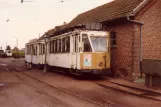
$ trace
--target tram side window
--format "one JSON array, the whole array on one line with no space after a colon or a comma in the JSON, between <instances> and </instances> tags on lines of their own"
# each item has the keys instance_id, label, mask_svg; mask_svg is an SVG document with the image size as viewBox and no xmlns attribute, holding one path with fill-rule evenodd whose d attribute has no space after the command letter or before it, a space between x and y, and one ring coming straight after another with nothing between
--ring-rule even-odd
<instances>
[{"instance_id":1,"label":"tram side window","mask_svg":"<svg viewBox=\"0 0 161 107\"><path fill-rule=\"evenodd\" d=\"M62 53L65 53L65 38L62 38Z\"/></svg>"},{"instance_id":2,"label":"tram side window","mask_svg":"<svg viewBox=\"0 0 161 107\"><path fill-rule=\"evenodd\" d=\"M31 54L31 45L29 48L29 54Z\"/></svg>"},{"instance_id":3,"label":"tram side window","mask_svg":"<svg viewBox=\"0 0 161 107\"><path fill-rule=\"evenodd\" d=\"M53 53L53 41L50 41L50 53Z\"/></svg>"},{"instance_id":4,"label":"tram side window","mask_svg":"<svg viewBox=\"0 0 161 107\"><path fill-rule=\"evenodd\" d=\"M43 52L43 44L41 44L41 56Z\"/></svg>"},{"instance_id":5,"label":"tram side window","mask_svg":"<svg viewBox=\"0 0 161 107\"><path fill-rule=\"evenodd\" d=\"M53 53L53 41L50 41L50 53Z\"/></svg>"},{"instance_id":6,"label":"tram side window","mask_svg":"<svg viewBox=\"0 0 161 107\"><path fill-rule=\"evenodd\" d=\"M43 53L43 44L41 44L41 56Z\"/></svg>"},{"instance_id":7,"label":"tram side window","mask_svg":"<svg viewBox=\"0 0 161 107\"><path fill-rule=\"evenodd\" d=\"M59 51L59 46L58 48L59 44L59 40L57 40L56 43L56 53L60 52Z\"/></svg>"},{"instance_id":8,"label":"tram side window","mask_svg":"<svg viewBox=\"0 0 161 107\"><path fill-rule=\"evenodd\" d=\"M41 44L41 54L43 54L43 44Z\"/></svg>"},{"instance_id":9,"label":"tram side window","mask_svg":"<svg viewBox=\"0 0 161 107\"><path fill-rule=\"evenodd\" d=\"M32 54L35 55L36 55L36 48L33 44L32 49Z\"/></svg>"},{"instance_id":10,"label":"tram side window","mask_svg":"<svg viewBox=\"0 0 161 107\"><path fill-rule=\"evenodd\" d=\"M48 50L50 54L51 52L51 41L49 41L49 50Z\"/></svg>"},{"instance_id":11,"label":"tram side window","mask_svg":"<svg viewBox=\"0 0 161 107\"><path fill-rule=\"evenodd\" d=\"M49 52L52 53L52 41L50 41L49 44Z\"/></svg>"},{"instance_id":12,"label":"tram side window","mask_svg":"<svg viewBox=\"0 0 161 107\"><path fill-rule=\"evenodd\" d=\"M45 44L43 44L43 54L45 54Z\"/></svg>"},{"instance_id":13,"label":"tram side window","mask_svg":"<svg viewBox=\"0 0 161 107\"><path fill-rule=\"evenodd\" d=\"M49 42L49 45L48 48L49 46L48 50L50 54L50 40Z\"/></svg>"},{"instance_id":14,"label":"tram side window","mask_svg":"<svg viewBox=\"0 0 161 107\"><path fill-rule=\"evenodd\" d=\"M36 44L35 51L35 55L37 55L37 46Z\"/></svg>"},{"instance_id":15,"label":"tram side window","mask_svg":"<svg viewBox=\"0 0 161 107\"><path fill-rule=\"evenodd\" d=\"M26 53L28 56L29 52L28 47L27 45Z\"/></svg>"},{"instance_id":16,"label":"tram side window","mask_svg":"<svg viewBox=\"0 0 161 107\"><path fill-rule=\"evenodd\" d=\"M27 47L25 47L25 51L26 55L28 55L28 51Z\"/></svg>"},{"instance_id":17,"label":"tram side window","mask_svg":"<svg viewBox=\"0 0 161 107\"><path fill-rule=\"evenodd\" d=\"M58 50L58 53L61 53L61 39L59 39L59 43L58 48L59 46Z\"/></svg>"},{"instance_id":18,"label":"tram side window","mask_svg":"<svg viewBox=\"0 0 161 107\"><path fill-rule=\"evenodd\" d=\"M32 46L31 51L33 56L35 54L34 51L35 53L34 46Z\"/></svg>"},{"instance_id":19,"label":"tram side window","mask_svg":"<svg viewBox=\"0 0 161 107\"><path fill-rule=\"evenodd\" d=\"M40 45L39 43L39 56L41 54L41 50Z\"/></svg>"},{"instance_id":20,"label":"tram side window","mask_svg":"<svg viewBox=\"0 0 161 107\"><path fill-rule=\"evenodd\" d=\"M83 44L84 48L84 52L92 52L91 46L88 38L87 34L82 34L82 41L84 45Z\"/></svg>"},{"instance_id":21,"label":"tram side window","mask_svg":"<svg viewBox=\"0 0 161 107\"><path fill-rule=\"evenodd\" d=\"M75 41L74 39L75 46L74 47L74 52L77 52L77 36L74 37Z\"/></svg>"},{"instance_id":22,"label":"tram side window","mask_svg":"<svg viewBox=\"0 0 161 107\"><path fill-rule=\"evenodd\" d=\"M39 53L41 56L41 52L42 48L41 50L41 44L39 44Z\"/></svg>"},{"instance_id":23,"label":"tram side window","mask_svg":"<svg viewBox=\"0 0 161 107\"><path fill-rule=\"evenodd\" d=\"M56 51L57 47L57 44L55 43L57 43L55 39L53 42L53 53L54 53L58 52Z\"/></svg>"},{"instance_id":24,"label":"tram side window","mask_svg":"<svg viewBox=\"0 0 161 107\"><path fill-rule=\"evenodd\" d=\"M41 44L41 56L43 52L43 44Z\"/></svg>"},{"instance_id":25,"label":"tram side window","mask_svg":"<svg viewBox=\"0 0 161 107\"><path fill-rule=\"evenodd\" d=\"M28 45L26 48L26 53L28 56Z\"/></svg>"},{"instance_id":26,"label":"tram side window","mask_svg":"<svg viewBox=\"0 0 161 107\"><path fill-rule=\"evenodd\" d=\"M30 54L32 54L32 46L30 46Z\"/></svg>"},{"instance_id":27,"label":"tram side window","mask_svg":"<svg viewBox=\"0 0 161 107\"><path fill-rule=\"evenodd\" d=\"M33 44L32 47L32 54L35 55L35 49Z\"/></svg>"},{"instance_id":28,"label":"tram side window","mask_svg":"<svg viewBox=\"0 0 161 107\"><path fill-rule=\"evenodd\" d=\"M28 54L31 54L30 46L28 46Z\"/></svg>"},{"instance_id":29,"label":"tram side window","mask_svg":"<svg viewBox=\"0 0 161 107\"><path fill-rule=\"evenodd\" d=\"M55 48L54 43L55 41L53 39L52 44L52 51L50 52L55 53L54 48Z\"/></svg>"},{"instance_id":30,"label":"tram side window","mask_svg":"<svg viewBox=\"0 0 161 107\"><path fill-rule=\"evenodd\" d=\"M31 54L31 46L29 47L29 51L30 53L28 54Z\"/></svg>"},{"instance_id":31,"label":"tram side window","mask_svg":"<svg viewBox=\"0 0 161 107\"><path fill-rule=\"evenodd\" d=\"M40 44L40 56L42 53L42 44Z\"/></svg>"},{"instance_id":32,"label":"tram side window","mask_svg":"<svg viewBox=\"0 0 161 107\"><path fill-rule=\"evenodd\" d=\"M66 53L70 52L70 37L66 37L68 38L65 38L65 51Z\"/></svg>"},{"instance_id":33,"label":"tram side window","mask_svg":"<svg viewBox=\"0 0 161 107\"><path fill-rule=\"evenodd\" d=\"M27 47L26 52L27 56L29 54L28 49L28 45Z\"/></svg>"},{"instance_id":34,"label":"tram side window","mask_svg":"<svg viewBox=\"0 0 161 107\"><path fill-rule=\"evenodd\" d=\"M37 55L37 47L35 46L33 46L33 54L36 55Z\"/></svg>"}]
</instances>

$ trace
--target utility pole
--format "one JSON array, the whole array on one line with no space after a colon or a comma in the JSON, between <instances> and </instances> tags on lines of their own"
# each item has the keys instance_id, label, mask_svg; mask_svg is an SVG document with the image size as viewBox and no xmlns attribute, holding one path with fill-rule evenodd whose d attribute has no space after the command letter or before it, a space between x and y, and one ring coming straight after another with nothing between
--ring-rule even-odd
<instances>
[{"instance_id":1,"label":"utility pole","mask_svg":"<svg viewBox=\"0 0 161 107\"><path fill-rule=\"evenodd\" d=\"M18 37L17 39L17 49L18 47Z\"/></svg>"},{"instance_id":2,"label":"utility pole","mask_svg":"<svg viewBox=\"0 0 161 107\"><path fill-rule=\"evenodd\" d=\"M21 0L21 4L25 2L34 2L31 0Z\"/></svg>"},{"instance_id":3,"label":"utility pole","mask_svg":"<svg viewBox=\"0 0 161 107\"><path fill-rule=\"evenodd\" d=\"M45 43L45 56L44 69L44 73L47 73L47 60L46 62L47 58L47 45L49 40L47 39L49 39L47 33L45 33L45 38L44 36L45 41L44 39Z\"/></svg>"},{"instance_id":4,"label":"utility pole","mask_svg":"<svg viewBox=\"0 0 161 107\"><path fill-rule=\"evenodd\" d=\"M7 49L7 40L6 43L6 49L5 52Z\"/></svg>"}]
</instances>

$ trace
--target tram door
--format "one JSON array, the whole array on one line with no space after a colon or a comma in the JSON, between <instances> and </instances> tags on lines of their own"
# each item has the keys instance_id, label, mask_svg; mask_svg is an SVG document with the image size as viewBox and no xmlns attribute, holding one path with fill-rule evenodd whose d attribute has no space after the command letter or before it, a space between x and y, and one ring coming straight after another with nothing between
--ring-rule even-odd
<instances>
[{"instance_id":1,"label":"tram door","mask_svg":"<svg viewBox=\"0 0 161 107\"><path fill-rule=\"evenodd\" d=\"M78 59L77 55L78 57L78 35L74 35L73 37L72 35L72 44L73 44L72 48L73 46L72 50L72 54L71 57L72 55L71 61L72 59L72 67L73 69L77 69L78 67L77 68L78 63L77 65Z\"/></svg>"},{"instance_id":2,"label":"tram door","mask_svg":"<svg viewBox=\"0 0 161 107\"><path fill-rule=\"evenodd\" d=\"M31 62L33 65L33 61L34 49L34 45L31 45Z\"/></svg>"}]
</instances>

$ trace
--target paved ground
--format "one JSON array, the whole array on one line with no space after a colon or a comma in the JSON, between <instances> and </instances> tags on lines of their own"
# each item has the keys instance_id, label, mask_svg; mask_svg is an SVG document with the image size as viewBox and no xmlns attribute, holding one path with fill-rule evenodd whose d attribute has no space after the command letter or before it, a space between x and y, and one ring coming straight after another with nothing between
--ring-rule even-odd
<instances>
[{"instance_id":1,"label":"paved ground","mask_svg":"<svg viewBox=\"0 0 161 107\"><path fill-rule=\"evenodd\" d=\"M5 69L2 67L0 67L0 107L102 107L155 107L159 107L161 106L161 102L157 101L128 94L102 87L95 82L99 82L104 81L103 79L87 78L79 78L59 73L50 72L50 73L45 74L40 70L36 69L30 70L26 70L23 59L19 60L7 59L0 59L0 63L4 64L4 63L8 64L7 69L11 72L9 72ZM20 71L22 72L17 72Z\"/></svg>"}]
</instances>

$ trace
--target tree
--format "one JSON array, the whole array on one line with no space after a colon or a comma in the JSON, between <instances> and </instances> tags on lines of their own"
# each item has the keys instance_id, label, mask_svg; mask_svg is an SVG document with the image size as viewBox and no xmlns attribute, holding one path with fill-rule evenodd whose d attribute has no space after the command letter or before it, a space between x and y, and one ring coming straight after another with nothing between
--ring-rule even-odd
<instances>
[{"instance_id":1,"label":"tree","mask_svg":"<svg viewBox=\"0 0 161 107\"><path fill-rule=\"evenodd\" d=\"M6 48L6 50L11 50L11 47L8 45Z\"/></svg>"}]
</instances>

